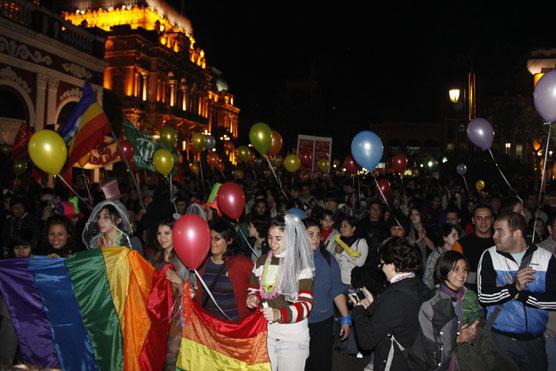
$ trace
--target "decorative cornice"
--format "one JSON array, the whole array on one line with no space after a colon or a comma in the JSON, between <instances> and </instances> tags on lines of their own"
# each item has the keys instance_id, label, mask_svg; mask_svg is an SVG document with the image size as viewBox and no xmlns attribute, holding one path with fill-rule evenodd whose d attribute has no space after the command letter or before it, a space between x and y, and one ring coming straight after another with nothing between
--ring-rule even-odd
<instances>
[{"instance_id":1,"label":"decorative cornice","mask_svg":"<svg viewBox=\"0 0 556 371\"><path fill-rule=\"evenodd\" d=\"M13 82L16 84L23 90L28 94L30 94L31 90L25 81L20 77L8 66L0 70L0 79L5 79Z\"/></svg>"},{"instance_id":2,"label":"decorative cornice","mask_svg":"<svg viewBox=\"0 0 556 371\"><path fill-rule=\"evenodd\" d=\"M29 59L35 63L40 64L44 64L48 66L52 65L52 60L49 55L43 56L39 51L35 50L32 52L27 45L23 44L19 44L13 40L8 41L8 39L0 35L0 52L5 53L15 58L18 58L23 60L27 60Z\"/></svg>"},{"instance_id":3,"label":"decorative cornice","mask_svg":"<svg viewBox=\"0 0 556 371\"><path fill-rule=\"evenodd\" d=\"M73 98L78 101L82 96L82 89L76 87L76 88L66 90L61 96L60 98L60 102L62 102L66 100L66 99Z\"/></svg>"},{"instance_id":4,"label":"decorative cornice","mask_svg":"<svg viewBox=\"0 0 556 371\"><path fill-rule=\"evenodd\" d=\"M90 79L92 78L92 74L85 68L79 65L72 63L65 63L61 65L67 73L73 74L72 75L81 79Z\"/></svg>"}]
</instances>

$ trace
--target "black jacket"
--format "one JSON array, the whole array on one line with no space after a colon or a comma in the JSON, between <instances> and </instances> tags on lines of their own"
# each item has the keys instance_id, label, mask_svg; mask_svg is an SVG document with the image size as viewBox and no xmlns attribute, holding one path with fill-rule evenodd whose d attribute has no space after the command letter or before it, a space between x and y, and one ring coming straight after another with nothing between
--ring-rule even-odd
<instances>
[{"instance_id":1,"label":"black jacket","mask_svg":"<svg viewBox=\"0 0 556 371\"><path fill-rule=\"evenodd\" d=\"M418 276L414 278L408 278L392 284L386 288L382 295L377 298L369 308L365 309L361 306L355 307L352 313L358 343L361 348L367 350L375 349L374 362L374 371L384 370L391 343L389 334L393 334L399 343L406 348L414 343L419 330L418 313L422 302L432 297L433 293L423 284ZM396 345L391 370L408 370L409 367L403 355ZM417 296L408 294L408 291L416 292Z\"/></svg>"}]
</instances>

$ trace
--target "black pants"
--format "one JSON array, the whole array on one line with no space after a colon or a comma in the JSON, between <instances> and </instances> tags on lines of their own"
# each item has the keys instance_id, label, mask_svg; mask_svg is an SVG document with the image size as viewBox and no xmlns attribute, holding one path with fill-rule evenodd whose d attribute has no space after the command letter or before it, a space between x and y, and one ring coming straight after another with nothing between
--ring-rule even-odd
<instances>
[{"instance_id":1,"label":"black pants","mask_svg":"<svg viewBox=\"0 0 556 371\"><path fill-rule=\"evenodd\" d=\"M330 371L332 367L332 361L333 343L334 339L333 334L333 329L334 317L330 317L329 319L315 323L309 324L310 338L310 353L306 363L305 371Z\"/></svg>"},{"instance_id":2,"label":"black pants","mask_svg":"<svg viewBox=\"0 0 556 371\"><path fill-rule=\"evenodd\" d=\"M518 366L521 371L547 371L547 359L545 350L544 337L542 336L536 339L524 341L515 339L498 333L493 333L496 345L499 351L514 361Z\"/></svg>"}]
</instances>

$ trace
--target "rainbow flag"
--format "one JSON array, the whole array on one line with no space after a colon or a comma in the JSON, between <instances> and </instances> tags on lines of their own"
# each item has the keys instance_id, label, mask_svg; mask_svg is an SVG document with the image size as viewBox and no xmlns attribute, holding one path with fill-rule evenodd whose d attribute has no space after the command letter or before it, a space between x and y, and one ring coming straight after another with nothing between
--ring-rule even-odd
<instances>
[{"instance_id":1,"label":"rainbow flag","mask_svg":"<svg viewBox=\"0 0 556 371\"><path fill-rule=\"evenodd\" d=\"M234 322L218 319L201 308L184 294L183 315L185 322L182 332L181 344L177 362L177 367L184 370L239 370L262 371L271 370L270 362L267 350L267 322L261 312L256 312L239 322Z\"/></svg>"},{"instance_id":2,"label":"rainbow flag","mask_svg":"<svg viewBox=\"0 0 556 371\"><path fill-rule=\"evenodd\" d=\"M96 99L90 84L86 81L83 88L83 95L60 133L69 147L67 166L64 176L69 183L71 179L71 169L73 165L81 160L99 145L103 143L105 134L110 133L111 127L107 117Z\"/></svg>"},{"instance_id":3,"label":"rainbow flag","mask_svg":"<svg viewBox=\"0 0 556 371\"><path fill-rule=\"evenodd\" d=\"M167 326L161 325L167 321L171 306L171 286L163 275L155 272L154 268L135 251L124 247L113 247L80 252L67 259L40 257L0 260L0 293L9 312L17 335L21 358L30 365L68 370L155 370L160 362L154 359L166 350ZM156 326L151 326L152 320L159 318ZM149 349L145 349L145 344L149 344Z\"/></svg>"}]
</instances>

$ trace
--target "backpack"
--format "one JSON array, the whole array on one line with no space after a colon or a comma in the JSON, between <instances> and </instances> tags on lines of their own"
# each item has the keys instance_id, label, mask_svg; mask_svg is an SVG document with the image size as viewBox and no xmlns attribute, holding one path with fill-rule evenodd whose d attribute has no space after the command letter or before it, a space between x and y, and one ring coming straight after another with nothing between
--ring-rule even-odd
<instances>
[{"instance_id":1,"label":"backpack","mask_svg":"<svg viewBox=\"0 0 556 371\"><path fill-rule=\"evenodd\" d=\"M421 304L418 316L419 326L419 330L416 338L412 345L405 349L395 338L392 334L388 334L391 340L391 346L389 351L385 370L388 371L391 367L396 345L401 350L411 370L447 370L449 366L452 355L455 350L458 327L458 319L453 306L451 298L439 290L437 290L433 297L425 301ZM412 292L415 297L416 293Z\"/></svg>"}]
</instances>

